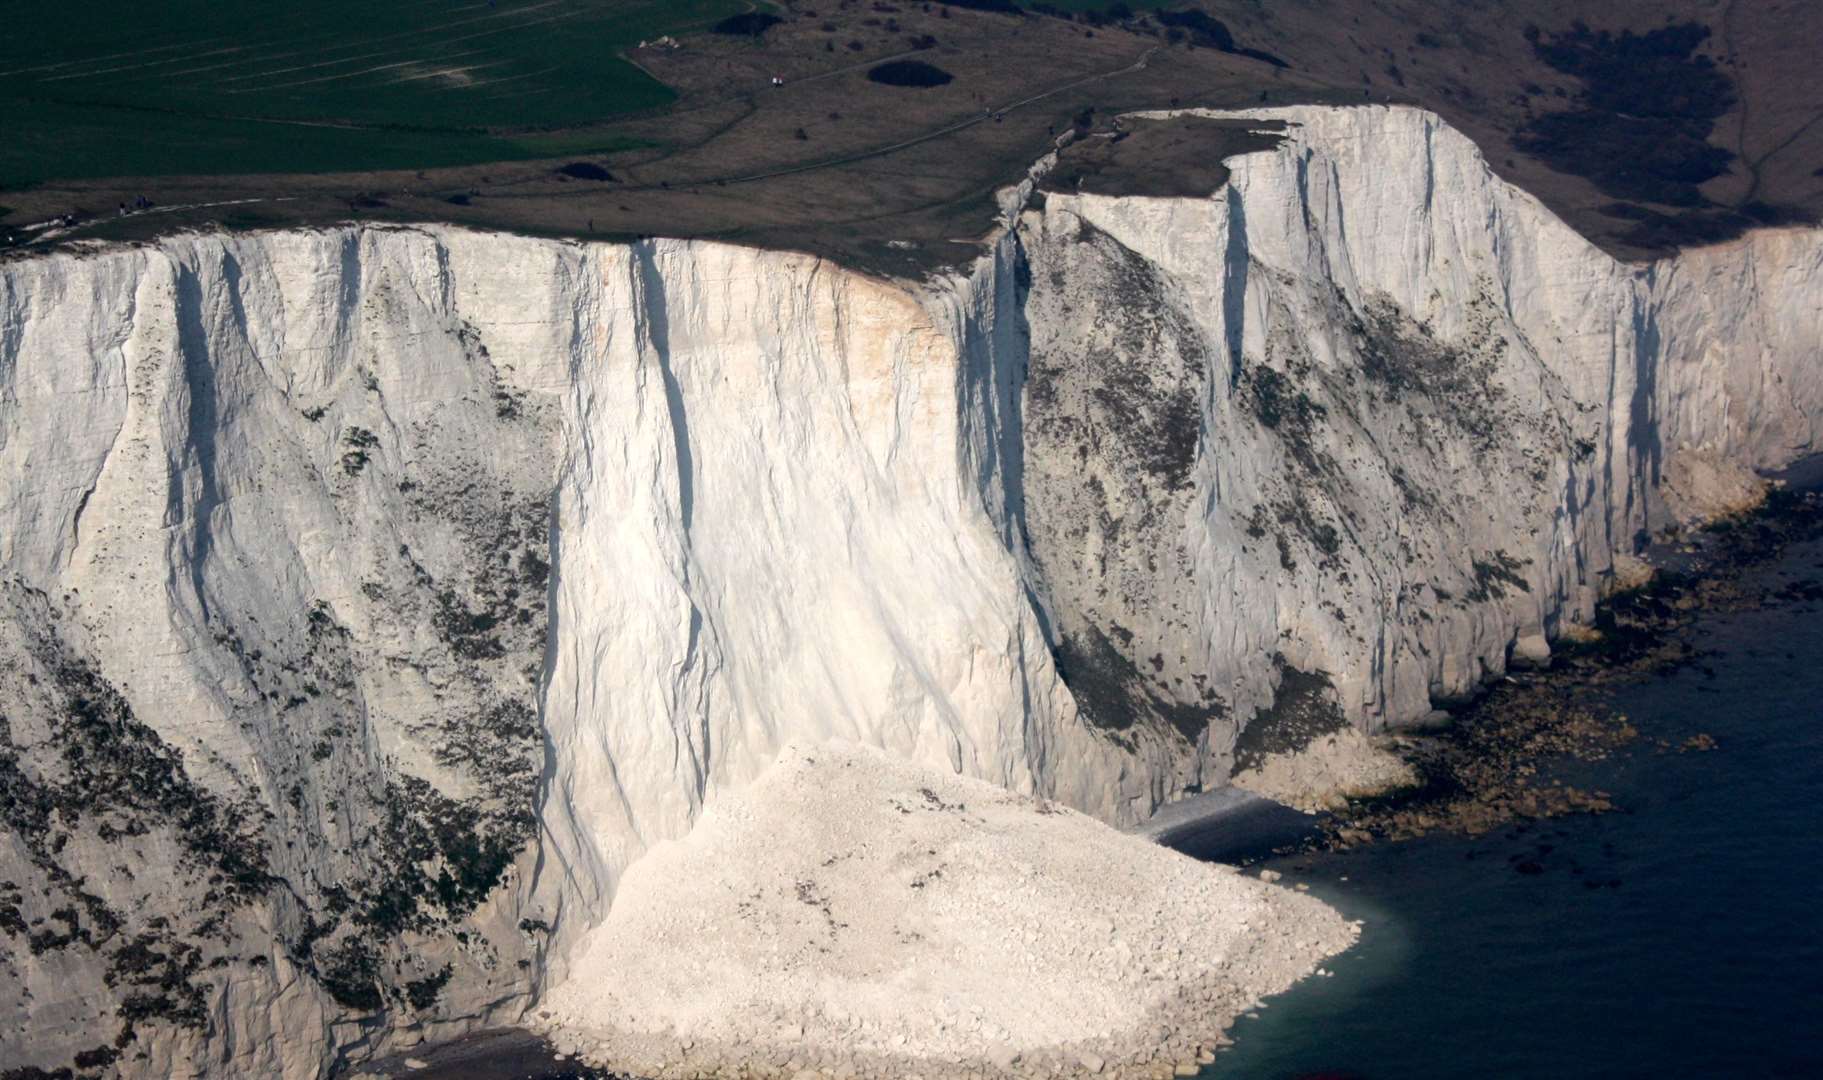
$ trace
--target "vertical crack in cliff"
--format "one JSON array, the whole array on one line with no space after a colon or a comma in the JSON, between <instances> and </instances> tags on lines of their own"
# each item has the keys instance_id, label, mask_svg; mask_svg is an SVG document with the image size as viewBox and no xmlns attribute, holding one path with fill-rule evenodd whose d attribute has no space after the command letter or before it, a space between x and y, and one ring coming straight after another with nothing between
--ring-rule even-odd
<instances>
[{"instance_id":1,"label":"vertical crack in cliff","mask_svg":"<svg viewBox=\"0 0 1823 1080\"><path fill-rule=\"evenodd\" d=\"M632 248L644 337L661 379L673 449L673 461L677 485L680 546L676 569L688 604L686 642L673 684L679 697L673 701L673 715L683 718L694 714L698 719L695 739L679 731L675 746L680 754L687 755L699 805L706 792L711 748L711 734L707 709L680 699L686 688L698 681L703 643L704 617L691 586L691 532L694 520L696 474L688 416L671 349L668 287L656 262L653 241L641 241Z\"/></svg>"},{"instance_id":2,"label":"vertical crack in cliff","mask_svg":"<svg viewBox=\"0 0 1823 1080\"><path fill-rule=\"evenodd\" d=\"M204 311L206 297L197 272L184 268L177 277L177 304L180 358L188 412L186 428L188 462L172 462L172 472L177 475L186 464L195 464L200 490L193 502L188 500L182 483L169 485L166 524L190 523L193 547L186 561L191 592L205 623L210 616L203 572L210 553L212 534L211 512L219 499L216 481L215 441L217 420L215 399L216 383L209 329Z\"/></svg>"}]
</instances>

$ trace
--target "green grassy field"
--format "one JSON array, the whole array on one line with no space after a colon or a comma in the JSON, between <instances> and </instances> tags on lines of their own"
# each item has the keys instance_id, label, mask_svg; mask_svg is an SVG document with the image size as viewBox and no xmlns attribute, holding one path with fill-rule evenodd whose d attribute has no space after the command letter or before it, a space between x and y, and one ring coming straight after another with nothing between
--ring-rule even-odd
<instances>
[{"instance_id":1,"label":"green grassy field","mask_svg":"<svg viewBox=\"0 0 1823 1080\"><path fill-rule=\"evenodd\" d=\"M615 142L556 131L667 103L671 93L616 54L641 40L692 28L748 8L738 0L312 0L294 4L175 0L159 3L91 0L77 4L8 5L0 45L0 186L105 176L330 171L431 167L613 149Z\"/></svg>"}]
</instances>

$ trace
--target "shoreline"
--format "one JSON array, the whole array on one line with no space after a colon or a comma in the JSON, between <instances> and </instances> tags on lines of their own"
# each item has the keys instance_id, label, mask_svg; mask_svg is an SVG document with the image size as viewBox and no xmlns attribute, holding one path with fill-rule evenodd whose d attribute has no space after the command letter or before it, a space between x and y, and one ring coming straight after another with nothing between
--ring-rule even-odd
<instances>
[{"instance_id":1,"label":"shoreline","mask_svg":"<svg viewBox=\"0 0 1823 1080\"><path fill-rule=\"evenodd\" d=\"M1692 633L1701 616L1755 608L1769 599L1745 590L1744 580L1753 569L1780 557L1789 546L1823 537L1823 455L1810 455L1782 469L1761 474L1768 483L1764 499L1754 508L1697 525L1668 530L1656 537L1641 555L1653 572L1640 583L1600 601L1589 639L1555 641L1550 659L1537 668L1513 671L1488 684L1437 733L1397 735L1392 742L1421 778L1418 787L1355 801L1318 822L1322 835L1306 847L1339 851L1374 843L1414 839L1433 832L1481 835L1511 824L1618 810L1609 792L1541 781L1539 765L1552 759L1600 761L1640 738L1640 733L1609 700L1615 689L1701 662L1702 650Z\"/></svg>"},{"instance_id":2,"label":"shoreline","mask_svg":"<svg viewBox=\"0 0 1823 1080\"><path fill-rule=\"evenodd\" d=\"M1815 836L1823 736L1809 707L1823 686L1823 537L1792 544L1780 557L1745 571L1742 593L1762 601L1747 609L1701 614L1694 635L1705 651L1695 664L1613 687L1615 708L1633 717L1641 736L1605 762L1550 761L1539 767L1567 783L1610 789L1621 813L1517 823L1479 837L1439 832L1418 843L1305 853L1264 864L1367 924L1370 931L1328 984L1302 986L1238 1026L1212 1074L1225 1077L1517 1075L1599 1080L1619 1061L1641 1076L1814 1075L1815 1048L1804 1038L1806 1001L1780 991L1815 974L1788 944L1790 927L1807 925L1820 871L1783 865ZM1663 1002L1644 1016L1630 987L1663 985Z\"/></svg>"},{"instance_id":3,"label":"shoreline","mask_svg":"<svg viewBox=\"0 0 1823 1080\"><path fill-rule=\"evenodd\" d=\"M1728 587L1745 570L1774 557L1788 545L1823 534L1823 508L1815 494L1823 480L1823 454L1768 476L1781 482L1761 508L1690 534L1662 538L1653 546L1655 580L1602 602L1603 641L1557 648L1549 667L1499 679L1471 704L1455 712L1455 724L1442 734L1403 737L1419 751L1407 758L1424 767L1438 744L1454 740L1495 713L1538 711L1519 697L1542 690L1600 696L1606 685L1690 663L1695 655L1677 638L1698 615L1740 604ZM1403 841L1434 830L1475 835L1515 820L1539 820L1567 813L1591 813L1613 808L1599 803L1518 806L1524 812L1476 830L1463 821L1421 820L1445 792L1434 782L1415 791L1355 803L1340 814L1308 814L1228 785L1170 804L1126 833L1201 859L1250 861L1273 854L1289 840L1295 848L1344 852L1363 843ZM433 1080L624 1080L624 1076L558 1056L558 1047L532 1029L497 1029L385 1059L344 1074L348 1078L376 1076ZM1574 730L1523 748L1533 761L1556 755L1604 754L1615 729L1576 725L1589 739L1579 743ZM895 1064L918 1071L909 1061L877 1063L890 1072ZM421 1070L404 1065L407 1057L426 1063ZM1228 1037L1223 1035L1208 1048L1217 1050Z\"/></svg>"},{"instance_id":4,"label":"shoreline","mask_svg":"<svg viewBox=\"0 0 1823 1080\"><path fill-rule=\"evenodd\" d=\"M1319 834L1322 815L1299 810L1239 787L1229 784L1167 804L1144 822L1125 831L1201 861L1244 866L1289 845L1293 846Z\"/></svg>"}]
</instances>

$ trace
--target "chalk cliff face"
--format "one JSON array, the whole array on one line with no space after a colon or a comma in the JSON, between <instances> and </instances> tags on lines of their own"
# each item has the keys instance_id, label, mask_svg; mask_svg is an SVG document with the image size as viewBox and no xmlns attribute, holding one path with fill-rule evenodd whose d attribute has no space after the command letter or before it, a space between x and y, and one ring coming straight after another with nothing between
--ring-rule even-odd
<instances>
[{"instance_id":1,"label":"chalk cliff face","mask_svg":"<svg viewBox=\"0 0 1823 1080\"><path fill-rule=\"evenodd\" d=\"M1776 466L1814 447L1823 410L1823 236L1776 230L1646 267L1618 265L1491 174L1470 142L1423 112L1374 108L1272 111L1294 125L1280 149L1235 160L1233 182L1205 201L1014 193L1005 230L970 274L916 285L884 282L804 256L677 241L590 246L417 227L209 237L0 265L0 957L0 1041L15 1064L151 1075L321 1075L333 1063L517 1015L564 967L644 849L687 832L706 799L754 778L786 743L838 737L1061 801L1119 823L1333 726L1373 727L1425 712L1588 616L1614 564L1643 531L1726 504L1744 466Z\"/></svg>"},{"instance_id":2,"label":"chalk cliff face","mask_svg":"<svg viewBox=\"0 0 1823 1080\"><path fill-rule=\"evenodd\" d=\"M0 281L1 479L0 798L8 826L0 834L0 913L7 925L0 1043L44 1068L113 1059L130 1072L316 1075L325 1045L364 1046L384 1015L433 1018L517 993L524 949L506 882L535 832L534 795L543 753L536 712L547 630L549 502L564 354L520 365L499 359L461 312L479 305L488 247L450 248L425 235L345 232L194 241L10 266Z\"/></svg>"},{"instance_id":3,"label":"chalk cliff face","mask_svg":"<svg viewBox=\"0 0 1823 1080\"><path fill-rule=\"evenodd\" d=\"M1769 232L1646 267L1619 265L1577 237L1529 196L1498 181L1466 138L1414 109L1263 111L1294 126L1280 150L1234 160L1232 183L1208 201L1051 195L1014 230L1032 269L1022 310L1032 340L1024 403L1028 540L1060 639L1063 674L1079 704L1116 729L1132 718L1221 719L1182 779L1217 780L1238 726L1241 758L1343 720L1367 727L1415 715L1459 695L1588 615L1618 553L1671 518L1663 497L1690 515L1720 509L1745 468L1779 464L1815 445L1823 383L1809 375L1823 337L1823 246L1814 232Z\"/></svg>"}]
</instances>

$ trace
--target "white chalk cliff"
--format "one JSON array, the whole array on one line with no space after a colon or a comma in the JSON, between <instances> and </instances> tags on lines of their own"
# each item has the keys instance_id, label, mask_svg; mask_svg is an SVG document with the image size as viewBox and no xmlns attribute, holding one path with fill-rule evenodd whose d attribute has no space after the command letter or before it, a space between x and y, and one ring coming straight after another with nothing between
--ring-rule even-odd
<instances>
[{"instance_id":1,"label":"white chalk cliff","mask_svg":"<svg viewBox=\"0 0 1823 1080\"><path fill-rule=\"evenodd\" d=\"M811 257L690 241L579 245L421 226L197 237L0 264L0 972L0 1044L12 1064L141 1075L315 1077L380 1050L515 1017L554 983L640 853L688 831L709 794L750 782L787 744L842 738L1127 823L1252 759L1344 722L1369 730L1452 699L1590 615L1619 554L1753 468L1778 466L1816 447L1823 418L1823 233L1775 229L1643 267L1616 263L1490 171L1469 140L1419 110L1301 108L1255 113L1293 122L1280 148L1234 160L1232 182L1206 200L1014 193L1005 228L969 273L916 284L882 281Z\"/></svg>"}]
</instances>

